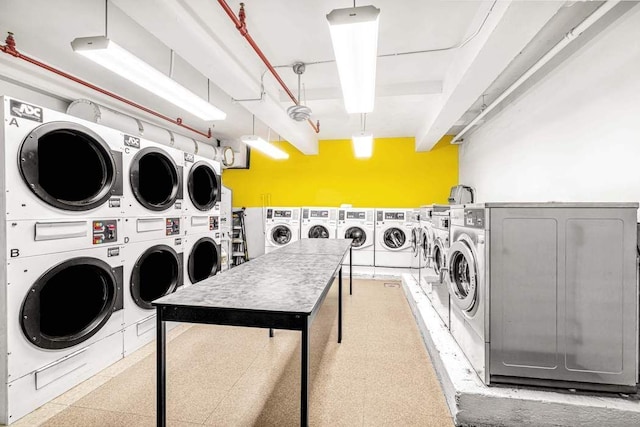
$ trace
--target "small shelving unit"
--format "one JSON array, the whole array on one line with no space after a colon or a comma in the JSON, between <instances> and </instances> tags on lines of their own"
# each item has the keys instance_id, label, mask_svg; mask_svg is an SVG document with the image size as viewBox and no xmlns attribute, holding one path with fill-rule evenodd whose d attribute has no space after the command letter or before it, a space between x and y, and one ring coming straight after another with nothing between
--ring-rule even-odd
<instances>
[{"instance_id":1,"label":"small shelving unit","mask_svg":"<svg viewBox=\"0 0 640 427\"><path fill-rule=\"evenodd\" d=\"M231 241L232 253L230 267L232 268L241 264L249 260L246 235L245 216L245 208L240 209L234 209L232 212L232 236Z\"/></svg>"}]
</instances>

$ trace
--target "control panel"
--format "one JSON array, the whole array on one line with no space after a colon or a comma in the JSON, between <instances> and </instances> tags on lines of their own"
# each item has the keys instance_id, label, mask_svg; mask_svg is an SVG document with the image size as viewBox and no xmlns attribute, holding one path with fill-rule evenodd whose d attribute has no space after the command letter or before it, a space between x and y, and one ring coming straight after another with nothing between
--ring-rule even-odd
<instances>
[{"instance_id":1,"label":"control panel","mask_svg":"<svg viewBox=\"0 0 640 427\"><path fill-rule=\"evenodd\" d=\"M485 225L485 209L465 209L464 214L464 227L477 228L484 229Z\"/></svg>"},{"instance_id":2,"label":"control panel","mask_svg":"<svg viewBox=\"0 0 640 427\"><path fill-rule=\"evenodd\" d=\"M215 216L210 216L209 219L209 230L213 231L215 230L219 230L219 217Z\"/></svg>"},{"instance_id":3,"label":"control panel","mask_svg":"<svg viewBox=\"0 0 640 427\"><path fill-rule=\"evenodd\" d=\"M109 243L115 243L117 240L117 220L94 220L92 230L92 241L94 245Z\"/></svg>"},{"instance_id":4,"label":"control panel","mask_svg":"<svg viewBox=\"0 0 640 427\"><path fill-rule=\"evenodd\" d=\"M166 218L165 228L166 232L166 236L180 235L180 218Z\"/></svg>"}]
</instances>

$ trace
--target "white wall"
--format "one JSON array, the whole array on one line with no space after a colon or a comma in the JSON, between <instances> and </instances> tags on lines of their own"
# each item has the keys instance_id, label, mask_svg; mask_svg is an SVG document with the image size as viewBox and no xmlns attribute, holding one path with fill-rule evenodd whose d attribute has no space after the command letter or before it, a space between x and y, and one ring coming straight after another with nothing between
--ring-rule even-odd
<instances>
[{"instance_id":1,"label":"white wall","mask_svg":"<svg viewBox=\"0 0 640 427\"><path fill-rule=\"evenodd\" d=\"M40 92L26 88L7 80L2 76L0 76L0 95L8 96L20 99L24 101L54 110L62 112L66 112L69 101L58 98L48 94L44 94Z\"/></svg>"},{"instance_id":2,"label":"white wall","mask_svg":"<svg viewBox=\"0 0 640 427\"><path fill-rule=\"evenodd\" d=\"M468 137L459 151L460 183L475 186L479 201L640 201L640 41L640 7L636 6L592 40L518 99Z\"/></svg>"}]
</instances>

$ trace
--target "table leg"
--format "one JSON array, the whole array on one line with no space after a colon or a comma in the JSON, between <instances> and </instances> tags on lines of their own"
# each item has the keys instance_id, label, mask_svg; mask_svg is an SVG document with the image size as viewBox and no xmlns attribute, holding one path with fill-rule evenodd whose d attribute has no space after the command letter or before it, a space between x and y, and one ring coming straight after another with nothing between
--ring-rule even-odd
<instances>
[{"instance_id":1,"label":"table leg","mask_svg":"<svg viewBox=\"0 0 640 427\"><path fill-rule=\"evenodd\" d=\"M163 321L160 306L157 309L157 323L156 327L157 337L156 341L157 347L156 354L157 352L157 427L166 427L166 344L166 337L165 322Z\"/></svg>"},{"instance_id":2,"label":"table leg","mask_svg":"<svg viewBox=\"0 0 640 427\"><path fill-rule=\"evenodd\" d=\"M349 294L352 295L352 273L353 261L352 247L350 246L350 267L349 274L350 272L349 283Z\"/></svg>"},{"instance_id":3,"label":"table leg","mask_svg":"<svg viewBox=\"0 0 640 427\"><path fill-rule=\"evenodd\" d=\"M342 339L342 268L341 266L339 271L338 294L338 343L341 343Z\"/></svg>"},{"instance_id":4,"label":"table leg","mask_svg":"<svg viewBox=\"0 0 640 427\"><path fill-rule=\"evenodd\" d=\"M308 407L309 391L308 385L309 381L309 320L307 316L305 316L302 330L301 345L301 401L300 412L301 416L300 425L303 427L307 427L309 424L309 409Z\"/></svg>"},{"instance_id":5,"label":"table leg","mask_svg":"<svg viewBox=\"0 0 640 427\"><path fill-rule=\"evenodd\" d=\"M269 328L269 336L270 338L274 337L274 330L273 328Z\"/></svg>"}]
</instances>

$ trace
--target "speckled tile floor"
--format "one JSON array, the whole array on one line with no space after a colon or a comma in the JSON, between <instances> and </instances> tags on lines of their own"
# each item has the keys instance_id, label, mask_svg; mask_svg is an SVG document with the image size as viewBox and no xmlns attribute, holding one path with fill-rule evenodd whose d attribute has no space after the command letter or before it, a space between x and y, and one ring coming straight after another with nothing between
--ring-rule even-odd
<instances>
[{"instance_id":1,"label":"speckled tile floor","mask_svg":"<svg viewBox=\"0 0 640 427\"><path fill-rule=\"evenodd\" d=\"M312 326L311 336L310 419L311 426L453 426L452 421L437 379L399 282L367 280L354 280L354 296L343 295L344 322L342 344L337 344L337 286L333 286ZM266 330L206 325L180 325L169 333L167 365L168 426L295 426L299 424L300 333L278 330L271 340ZM155 426L155 350L153 342L17 422L12 426L101 426Z\"/></svg>"}]
</instances>

